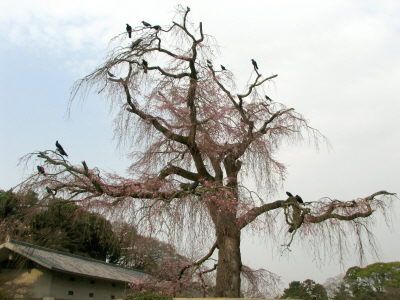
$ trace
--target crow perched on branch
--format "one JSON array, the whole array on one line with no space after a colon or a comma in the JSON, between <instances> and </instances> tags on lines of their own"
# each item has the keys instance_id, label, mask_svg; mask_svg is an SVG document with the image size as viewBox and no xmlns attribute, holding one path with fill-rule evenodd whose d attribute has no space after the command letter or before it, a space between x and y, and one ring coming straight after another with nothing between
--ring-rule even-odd
<instances>
[{"instance_id":1,"label":"crow perched on branch","mask_svg":"<svg viewBox=\"0 0 400 300\"><path fill-rule=\"evenodd\" d=\"M253 59L251 59L251 61L256 71L257 69L258 71L258 66L256 61Z\"/></svg>"},{"instance_id":2,"label":"crow perched on branch","mask_svg":"<svg viewBox=\"0 0 400 300\"><path fill-rule=\"evenodd\" d=\"M61 145L57 140L56 142L56 146L57 150L61 155L69 157L68 156L67 154Z\"/></svg>"},{"instance_id":3,"label":"crow perched on branch","mask_svg":"<svg viewBox=\"0 0 400 300\"><path fill-rule=\"evenodd\" d=\"M291 192L286 192L287 196L290 197L294 197L293 194L289 193Z\"/></svg>"},{"instance_id":4,"label":"crow perched on branch","mask_svg":"<svg viewBox=\"0 0 400 300\"><path fill-rule=\"evenodd\" d=\"M193 191L198 187L199 183L200 182L196 181L190 185L190 190Z\"/></svg>"},{"instance_id":5,"label":"crow perched on branch","mask_svg":"<svg viewBox=\"0 0 400 300\"><path fill-rule=\"evenodd\" d=\"M221 65L221 69L222 71L226 71L226 70L225 66Z\"/></svg>"},{"instance_id":6,"label":"crow perched on branch","mask_svg":"<svg viewBox=\"0 0 400 300\"><path fill-rule=\"evenodd\" d=\"M52 196L53 194L53 192L51 188L47 187L46 188L47 193L51 194Z\"/></svg>"},{"instance_id":7,"label":"crow perched on branch","mask_svg":"<svg viewBox=\"0 0 400 300\"><path fill-rule=\"evenodd\" d=\"M108 76L111 77L115 77L115 75L109 71L107 71Z\"/></svg>"},{"instance_id":8,"label":"crow perched on branch","mask_svg":"<svg viewBox=\"0 0 400 300\"><path fill-rule=\"evenodd\" d=\"M269 96L265 95L266 100L268 101L272 101L272 100Z\"/></svg>"},{"instance_id":9,"label":"crow perched on branch","mask_svg":"<svg viewBox=\"0 0 400 300\"><path fill-rule=\"evenodd\" d=\"M128 33L128 37L131 38L132 31L132 27L128 24L126 24L126 30Z\"/></svg>"},{"instance_id":10,"label":"crow perched on branch","mask_svg":"<svg viewBox=\"0 0 400 300\"><path fill-rule=\"evenodd\" d=\"M151 27L151 24L145 21L142 21L142 24L146 27Z\"/></svg>"},{"instance_id":11,"label":"crow perched on branch","mask_svg":"<svg viewBox=\"0 0 400 300\"><path fill-rule=\"evenodd\" d=\"M156 30L161 30L162 29L161 26L157 25L152 26L152 28Z\"/></svg>"},{"instance_id":12,"label":"crow perched on branch","mask_svg":"<svg viewBox=\"0 0 400 300\"><path fill-rule=\"evenodd\" d=\"M86 174L88 174L89 170L88 171L88 167L85 161L82 161L82 164L84 168Z\"/></svg>"},{"instance_id":13,"label":"crow perched on branch","mask_svg":"<svg viewBox=\"0 0 400 300\"><path fill-rule=\"evenodd\" d=\"M46 176L45 170L44 167L38 165L37 168L38 172L41 174Z\"/></svg>"},{"instance_id":14,"label":"crow perched on branch","mask_svg":"<svg viewBox=\"0 0 400 300\"><path fill-rule=\"evenodd\" d=\"M144 73L147 73L148 62L146 60L142 59L142 64L144 68Z\"/></svg>"},{"instance_id":15,"label":"crow perched on branch","mask_svg":"<svg viewBox=\"0 0 400 300\"><path fill-rule=\"evenodd\" d=\"M304 203L304 202L300 196L298 195L295 196L295 197L298 202L300 203Z\"/></svg>"}]
</instances>

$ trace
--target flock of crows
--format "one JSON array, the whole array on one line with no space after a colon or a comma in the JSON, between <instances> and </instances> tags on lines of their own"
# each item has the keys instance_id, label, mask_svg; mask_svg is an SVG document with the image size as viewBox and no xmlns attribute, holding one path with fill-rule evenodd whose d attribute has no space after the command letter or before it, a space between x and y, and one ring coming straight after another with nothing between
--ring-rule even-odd
<instances>
[{"instance_id":1,"label":"flock of crows","mask_svg":"<svg viewBox=\"0 0 400 300\"><path fill-rule=\"evenodd\" d=\"M158 31L162 30L161 26L159 25L152 25L146 21L142 21L142 25L143 24L145 28L150 28ZM127 22L126 26L126 30L129 38L132 38L132 33L133 29ZM140 38L138 39L132 43L131 48L132 50L138 46L142 41L142 39ZM146 60L142 59L142 64L144 68L144 73L147 73L148 62ZM254 59L251 59L251 62L256 72L258 73L258 68L259 70L257 63ZM212 68L212 64L211 61L207 60L208 67ZM221 71L225 71L227 70L225 66L221 65ZM108 71L108 75L111 77L115 77L116 76L109 72ZM271 100L267 95L266 98L267 100L271 101ZM187 7L187 10L190 11L190 7Z\"/></svg>"},{"instance_id":2,"label":"flock of crows","mask_svg":"<svg viewBox=\"0 0 400 300\"><path fill-rule=\"evenodd\" d=\"M142 23L145 27L154 29L158 31L158 30L162 30L161 26L157 25L152 26L151 24L145 21L142 21ZM132 32L132 27L128 24L126 24L126 30L128 34L128 37L131 38Z\"/></svg>"},{"instance_id":3,"label":"flock of crows","mask_svg":"<svg viewBox=\"0 0 400 300\"><path fill-rule=\"evenodd\" d=\"M162 30L161 26L159 25L155 25L153 26L149 23L145 21L142 21L142 23L145 27L150 28L157 30L157 31ZM128 24L126 24L126 30L128 34L129 38L131 38L132 32L132 27ZM187 7L187 12L191 11L190 10L190 7Z\"/></svg>"},{"instance_id":4,"label":"flock of crows","mask_svg":"<svg viewBox=\"0 0 400 300\"><path fill-rule=\"evenodd\" d=\"M60 155L68 157L68 155L62 146L57 139L55 146L56 144L56 151L61 154ZM41 174L46 176L46 172L43 166L38 165L37 168L38 172ZM88 170L88 168L85 161L82 162L82 163L84 166L86 173Z\"/></svg>"},{"instance_id":5,"label":"flock of crows","mask_svg":"<svg viewBox=\"0 0 400 300\"><path fill-rule=\"evenodd\" d=\"M62 146L57 140L56 142L56 150L61 156L65 156L68 157L68 155ZM40 175L46 176L46 172L43 166L38 165L37 168L38 171ZM85 161L82 161L82 164L86 175L90 174L89 173L89 170L87 165ZM46 187L46 191L54 197L54 196L57 192L57 191L50 189L52 188Z\"/></svg>"},{"instance_id":6,"label":"flock of crows","mask_svg":"<svg viewBox=\"0 0 400 300\"><path fill-rule=\"evenodd\" d=\"M68 157L66 152L60 143L56 140L56 149L60 155ZM157 25L152 26L151 24L143 20L142 23L146 28L151 28L158 31L162 30L161 26ZM286 192L289 198L294 198L300 203L304 203L302 199L299 195L293 196L290 192ZM43 166L38 165L37 168L38 172L46 177L46 172ZM128 24L126 24L126 30L130 39L132 36L132 27ZM142 41L140 38L132 43L131 48L133 49L137 47ZM147 73L148 63L146 60L142 59L142 64L144 68L144 73ZM195 190L199 184L197 181L190 185L190 190ZM251 59L251 62L257 73L258 67L257 62L253 59ZM88 168L86 162L82 160L82 164L86 173L88 173ZM212 63L210 60L206 60L208 67L212 69ZM266 101L272 101L272 99L265 94ZM227 70L225 66L221 65L221 71L225 71ZM108 76L115 77L115 75L108 71L107 72ZM51 193L51 189L47 188L47 192ZM188 7L188 12L191 9Z\"/></svg>"},{"instance_id":7,"label":"flock of crows","mask_svg":"<svg viewBox=\"0 0 400 300\"><path fill-rule=\"evenodd\" d=\"M68 155L62 146L57 140L55 144L56 146L56 150L60 155L68 157ZM294 198L298 203L302 204L304 203L303 199L298 195L293 196L293 194L287 191L286 194L289 198L287 199ZM185 186L186 189L193 191L198 187L199 183L200 182L196 181L195 182L187 186L188 187ZM37 168L38 172L43 175L46 176L46 174L45 170L43 166L38 165ZM88 167L85 161L81 161L84 168L86 175L89 172ZM52 195L52 191L50 188L46 187L47 192Z\"/></svg>"}]
</instances>

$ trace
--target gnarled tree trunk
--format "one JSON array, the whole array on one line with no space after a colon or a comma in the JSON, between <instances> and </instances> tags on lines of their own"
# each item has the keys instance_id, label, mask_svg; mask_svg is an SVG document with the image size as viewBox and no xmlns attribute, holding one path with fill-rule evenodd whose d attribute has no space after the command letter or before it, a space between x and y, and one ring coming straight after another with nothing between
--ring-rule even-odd
<instances>
[{"instance_id":1,"label":"gnarled tree trunk","mask_svg":"<svg viewBox=\"0 0 400 300\"><path fill-rule=\"evenodd\" d=\"M240 245L240 228L227 221L229 217L220 216L221 223L216 226L217 234L217 241L219 250L218 255L218 263L216 281L216 290L215 297L240 297L240 291L241 279L240 277L242 264L241 260Z\"/></svg>"}]
</instances>

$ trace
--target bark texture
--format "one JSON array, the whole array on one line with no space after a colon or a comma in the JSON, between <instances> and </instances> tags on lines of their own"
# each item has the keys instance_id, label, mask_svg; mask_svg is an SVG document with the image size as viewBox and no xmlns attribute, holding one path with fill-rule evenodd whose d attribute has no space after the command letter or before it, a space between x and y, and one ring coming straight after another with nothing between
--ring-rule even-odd
<instances>
[{"instance_id":1,"label":"bark texture","mask_svg":"<svg viewBox=\"0 0 400 300\"><path fill-rule=\"evenodd\" d=\"M217 224L217 243L219 251L218 254L218 265L216 277L216 297L240 297L241 276L240 278L242 263L240 249L240 228L228 220L234 216L230 215L225 215L223 214L219 216L219 224Z\"/></svg>"}]
</instances>

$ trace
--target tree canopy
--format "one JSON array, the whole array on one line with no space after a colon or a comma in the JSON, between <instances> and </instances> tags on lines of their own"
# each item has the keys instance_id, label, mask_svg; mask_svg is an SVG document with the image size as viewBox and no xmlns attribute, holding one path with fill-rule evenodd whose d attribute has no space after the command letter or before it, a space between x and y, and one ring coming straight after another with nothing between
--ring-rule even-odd
<instances>
[{"instance_id":1,"label":"tree canopy","mask_svg":"<svg viewBox=\"0 0 400 300\"><path fill-rule=\"evenodd\" d=\"M345 300L369 300L399 299L400 295L400 262L392 262L386 263L378 262L362 267L355 266L348 269L345 275L341 275L328 279L324 286L308 279L303 282L297 281L290 282L289 287L285 289L281 298L302 299L322 299Z\"/></svg>"},{"instance_id":2,"label":"tree canopy","mask_svg":"<svg viewBox=\"0 0 400 300\"><path fill-rule=\"evenodd\" d=\"M24 220L31 220L30 216L37 207L39 201L38 196L35 192L31 191L20 193L15 193L11 190L7 191L0 190L0 242L4 241L7 236L13 237L14 236L19 236L24 234L26 226Z\"/></svg>"},{"instance_id":3,"label":"tree canopy","mask_svg":"<svg viewBox=\"0 0 400 300\"><path fill-rule=\"evenodd\" d=\"M99 214L90 212L71 202L66 202L62 199L50 198L45 206L37 206L38 200L36 193L31 192L24 194L19 194L11 191L0 192L0 214L3 216L2 221L4 229L0 234L0 239L4 240L7 235L27 242L57 250L64 251L105 261L118 262L120 255L117 235L113 231L111 223Z\"/></svg>"},{"instance_id":4,"label":"tree canopy","mask_svg":"<svg viewBox=\"0 0 400 300\"><path fill-rule=\"evenodd\" d=\"M293 299L314 300L328 300L327 293L323 285L315 282L312 280L308 279L302 282L296 281L290 282L289 287L285 289L283 294L281 298L284 299L289 298Z\"/></svg>"},{"instance_id":5,"label":"tree canopy","mask_svg":"<svg viewBox=\"0 0 400 300\"><path fill-rule=\"evenodd\" d=\"M347 291L352 297L351 299L359 300L360 299L396 299L400 297L400 262L391 262L389 263L377 263L371 264L363 268L359 267L353 267L348 269L344 278L343 284Z\"/></svg>"}]
</instances>

